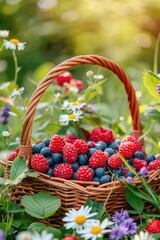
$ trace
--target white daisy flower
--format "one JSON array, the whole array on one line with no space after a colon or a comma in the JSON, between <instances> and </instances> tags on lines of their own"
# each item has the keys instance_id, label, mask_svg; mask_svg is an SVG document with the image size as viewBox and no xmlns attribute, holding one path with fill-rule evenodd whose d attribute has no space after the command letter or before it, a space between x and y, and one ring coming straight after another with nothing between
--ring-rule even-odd
<instances>
[{"instance_id":1,"label":"white daisy flower","mask_svg":"<svg viewBox=\"0 0 160 240\"><path fill-rule=\"evenodd\" d=\"M31 239L34 240L58 240L58 239L53 237L55 236L51 233L48 233L48 232L44 230L40 233L36 232L32 234L32 235Z\"/></svg>"},{"instance_id":2,"label":"white daisy flower","mask_svg":"<svg viewBox=\"0 0 160 240\"><path fill-rule=\"evenodd\" d=\"M66 214L66 218L65 216L62 220L65 222L67 222L63 225L67 228L65 229L77 229L75 230L79 231L86 227L89 227L90 224L93 223L97 222L98 220L93 219L89 219L92 217L98 214L96 213L90 213L90 212L92 208L88 206L83 206L78 210L74 210L76 209L69 210Z\"/></svg>"},{"instance_id":3,"label":"white daisy flower","mask_svg":"<svg viewBox=\"0 0 160 240\"><path fill-rule=\"evenodd\" d=\"M9 40L9 41L4 39L4 47L7 49L16 50L17 47L19 51L20 50L24 50L26 42L25 44L25 42L21 42L17 39L13 39Z\"/></svg>"},{"instance_id":4,"label":"white daisy flower","mask_svg":"<svg viewBox=\"0 0 160 240\"><path fill-rule=\"evenodd\" d=\"M111 229L106 229L109 225L109 227L113 225L113 222L109 221L107 218L105 219L101 222L98 220L96 222L92 222L89 226L84 229L80 231L78 231L78 235L79 233L83 239L84 238L86 240L88 239L95 240L99 238L102 238L105 233L107 233L111 232Z\"/></svg>"},{"instance_id":5,"label":"white daisy flower","mask_svg":"<svg viewBox=\"0 0 160 240\"><path fill-rule=\"evenodd\" d=\"M155 237L154 239L153 235L150 234L146 231L140 231L140 233L139 234L135 234L132 239L133 240L155 240Z\"/></svg>"},{"instance_id":6,"label":"white daisy flower","mask_svg":"<svg viewBox=\"0 0 160 240\"><path fill-rule=\"evenodd\" d=\"M7 131L3 131L2 134L3 137L8 138L11 134Z\"/></svg>"},{"instance_id":7,"label":"white daisy flower","mask_svg":"<svg viewBox=\"0 0 160 240\"><path fill-rule=\"evenodd\" d=\"M7 30L0 30L0 36L1 38L5 38L9 36L9 31Z\"/></svg>"},{"instance_id":8,"label":"white daisy flower","mask_svg":"<svg viewBox=\"0 0 160 240\"><path fill-rule=\"evenodd\" d=\"M82 108L86 105L85 101L84 103L82 98L78 98L77 101L73 102L70 102L67 108L68 110L72 110L74 112L78 110L84 109Z\"/></svg>"},{"instance_id":9,"label":"white daisy flower","mask_svg":"<svg viewBox=\"0 0 160 240\"><path fill-rule=\"evenodd\" d=\"M19 88L19 90L14 89L10 96L11 99L15 99L17 96L21 96L21 93L22 95L24 91L24 87L20 87L22 88Z\"/></svg>"},{"instance_id":10,"label":"white daisy flower","mask_svg":"<svg viewBox=\"0 0 160 240\"><path fill-rule=\"evenodd\" d=\"M17 234L19 235L16 236L16 240L32 240L31 236L32 238L32 234L28 231L24 231Z\"/></svg>"},{"instance_id":11,"label":"white daisy flower","mask_svg":"<svg viewBox=\"0 0 160 240\"><path fill-rule=\"evenodd\" d=\"M83 115L83 112L79 110L80 111L74 112L71 114L64 114L60 115L59 120L63 126L64 125L67 126L70 120L71 121L75 121L73 122L79 121L79 119L83 118L82 113Z\"/></svg>"}]
</instances>

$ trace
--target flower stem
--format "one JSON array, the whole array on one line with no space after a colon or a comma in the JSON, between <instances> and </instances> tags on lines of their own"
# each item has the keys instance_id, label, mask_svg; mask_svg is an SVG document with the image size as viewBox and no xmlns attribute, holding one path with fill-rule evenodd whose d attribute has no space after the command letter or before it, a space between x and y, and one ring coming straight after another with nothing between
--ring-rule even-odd
<instances>
[{"instance_id":1,"label":"flower stem","mask_svg":"<svg viewBox=\"0 0 160 240\"><path fill-rule=\"evenodd\" d=\"M2 51L4 46L3 47L3 43L2 46L0 48L0 53Z\"/></svg>"},{"instance_id":2,"label":"flower stem","mask_svg":"<svg viewBox=\"0 0 160 240\"><path fill-rule=\"evenodd\" d=\"M86 140L86 138L82 130L76 122L72 121L71 122L77 133L79 137L83 139L84 140Z\"/></svg>"},{"instance_id":3,"label":"flower stem","mask_svg":"<svg viewBox=\"0 0 160 240\"><path fill-rule=\"evenodd\" d=\"M14 80L13 80L15 84L16 84L18 77L18 63L15 51L13 49L12 53L14 62L15 70Z\"/></svg>"}]
</instances>

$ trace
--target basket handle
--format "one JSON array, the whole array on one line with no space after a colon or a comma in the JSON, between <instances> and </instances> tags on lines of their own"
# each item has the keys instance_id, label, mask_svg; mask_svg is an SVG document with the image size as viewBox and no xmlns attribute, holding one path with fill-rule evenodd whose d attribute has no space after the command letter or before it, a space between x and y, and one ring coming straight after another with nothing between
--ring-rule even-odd
<instances>
[{"instance_id":1,"label":"basket handle","mask_svg":"<svg viewBox=\"0 0 160 240\"><path fill-rule=\"evenodd\" d=\"M128 96L128 102L130 110L132 121L132 135L138 139L143 133L141 127L139 107L133 87L130 81L126 75L123 70L118 64L111 60L107 58L101 56L93 55L80 55L82 56L77 56L69 59L61 63L52 69L43 79L37 87L30 99L25 115L25 119L23 124L21 137L20 150L19 155L26 159L30 159L32 155L31 137L33 121L36 109L37 106L41 98L45 91L58 76L69 69L75 66L87 64L98 65L106 68L116 74L123 84L126 92Z\"/></svg>"}]
</instances>

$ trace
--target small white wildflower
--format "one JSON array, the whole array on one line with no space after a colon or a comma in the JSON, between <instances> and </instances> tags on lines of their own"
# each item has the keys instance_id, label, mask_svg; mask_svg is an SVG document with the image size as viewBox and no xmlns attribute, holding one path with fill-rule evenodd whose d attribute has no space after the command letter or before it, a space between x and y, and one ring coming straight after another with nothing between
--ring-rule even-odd
<instances>
[{"instance_id":1,"label":"small white wildflower","mask_svg":"<svg viewBox=\"0 0 160 240\"><path fill-rule=\"evenodd\" d=\"M55 236L51 233L49 233L45 230L44 230L40 233L36 232L32 234L31 239L32 240L58 240L58 239L53 237Z\"/></svg>"},{"instance_id":2,"label":"small white wildflower","mask_svg":"<svg viewBox=\"0 0 160 240\"><path fill-rule=\"evenodd\" d=\"M3 131L2 134L3 137L8 138L11 134L7 131Z\"/></svg>"},{"instance_id":3,"label":"small white wildflower","mask_svg":"<svg viewBox=\"0 0 160 240\"><path fill-rule=\"evenodd\" d=\"M24 50L26 42L25 44L25 42L21 42L17 39L13 39L9 40L9 41L4 39L4 47L7 49L16 50L17 47L19 51L22 50Z\"/></svg>"},{"instance_id":4,"label":"small white wildflower","mask_svg":"<svg viewBox=\"0 0 160 240\"><path fill-rule=\"evenodd\" d=\"M104 76L101 74L97 75L93 75L93 78L96 79L100 80L104 79Z\"/></svg>"},{"instance_id":5,"label":"small white wildflower","mask_svg":"<svg viewBox=\"0 0 160 240\"><path fill-rule=\"evenodd\" d=\"M54 98L58 98L57 99L62 95L58 92L54 95L56 97Z\"/></svg>"},{"instance_id":6,"label":"small white wildflower","mask_svg":"<svg viewBox=\"0 0 160 240\"><path fill-rule=\"evenodd\" d=\"M89 77L92 77L93 76L93 72L91 71L89 71L85 74Z\"/></svg>"},{"instance_id":7,"label":"small white wildflower","mask_svg":"<svg viewBox=\"0 0 160 240\"><path fill-rule=\"evenodd\" d=\"M32 240L31 236L32 236L30 232L28 231L24 231L17 234L19 235L16 236L16 240Z\"/></svg>"},{"instance_id":8,"label":"small white wildflower","mask_svg":"<svg viewBox=\"0 0 160 240\"><path fill-rule=\"evenodd\" d=\"M79 91L79 90L76 86L70 85L68 90L73 92L78 93Z\"/></svg>"},{"instance_id":9,"label":"small white wildflower","mask_svg":"<svg viewBox=\"0 0 160 240\"><path fill-rule=\"evenodd\" d=\"M66 126L67 124L68 126L69 121L75 121L73 122L79 121L79 119L83 118L82 113L83 115L83 112L79 110L80 111L75 112L71 114L64 114L60 115L59 120L61 123L61 124Z\"/></svg>"},{"instance_id":10,"label":"small white wildflower","mask_svg":"<svg viewBox=\"0 0 160 240\"><path fill-rule=\"evenodd\" d=\"M64 104L63 105L63 109L70 110L74 112L78 110L82 110L83 108L86 104L85 101L84 103L82 98L78 98L75 102L67 102Z\"/></svg>"},{"instance_id":11,"label":"small white wildflower","mask_svg":"<svg viewBox=\"0 0 160 240\"><path fill-rule=\"evenodd\" d=\"M9 36L9 31L7 30L0 30L0 36L1 38L5 38Z\"/></svg>"},{"instance_id":12,"label":"small white wildflower","mask_svg":"<svg viewBox=\"0 0 160 240\"><path fill-rule=\"evenodd\" d=\"M19 88L19 90L14 89L10 96L11 99L15 99L17 96L21 96L21 95L24 91L24 87L20 87L22 88Z\"/></svg>"},{"instance_id":13,"label":"small white wildflower","mask_svg":"<svg viewBox=\"0 0 160 240\"><path fill-rule=\"evenodd\" d=\"M140 231L140 233L134 235L132 239L135 240L155 240L155 237L154 239L153 235L150 234L146 231Z\"/></svg>"}]
</instances>

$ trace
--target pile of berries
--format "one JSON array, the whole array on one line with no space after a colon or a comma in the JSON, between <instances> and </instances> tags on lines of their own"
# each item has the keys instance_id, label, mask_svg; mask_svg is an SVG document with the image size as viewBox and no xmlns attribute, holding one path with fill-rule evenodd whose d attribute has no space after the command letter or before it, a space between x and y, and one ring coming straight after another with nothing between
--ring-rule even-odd
<instances>
[{"instance_id":1,"label":"pile of berries","mask_svg":"<svg viewBox=\"0 0 160 240\"><path fill-rule=\"evenodd\" d=\"M93 181L98 182L101 184L111 182L114 174L120 179L130 177L134 177L134 174L124 164L120 156L122 155L132 167L136 170L139 175L143 174L141 170L144 169L148 171L160 169L160 155L154 156L153 154L145 155L143 154L141 145L135 137L131 136L127 136L121 140L115 140L114 134L112 130L100 127L96 127L91 133L84 131L87 138L86 141L72 135L67 135L64 137L55 134L51 139L47 138L42 141L32 145L32 150L31 167L35 170L49 175L53 177L84 181ZM17 153L12 153L8 160L13 160Z\"/></svg>"}]
</instances>

